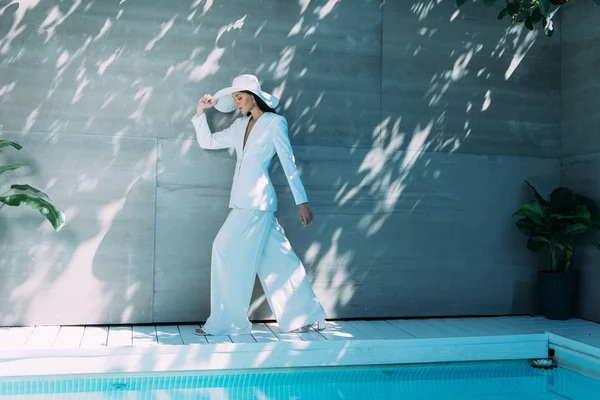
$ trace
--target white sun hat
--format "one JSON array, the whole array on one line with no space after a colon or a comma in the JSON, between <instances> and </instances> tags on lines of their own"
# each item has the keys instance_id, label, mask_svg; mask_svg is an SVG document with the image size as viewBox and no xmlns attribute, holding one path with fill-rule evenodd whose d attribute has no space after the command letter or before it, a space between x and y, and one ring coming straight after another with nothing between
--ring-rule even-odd
<instances>
[{"instance_id":1,"label":"white sun hat","mask_svg":"<svg viewBox=\"0 0 600 400\"><path fill-rule=\"evenodd\" d=\"M257 76L246 74L237 76L233 79L231 87L223 88L213 95L213 99L218 100L216 105L214 106L218 111L227 113L233 111L237 108L231 95L233 93L241 91L249 91L255 94L263 100L268 107L275 108L279 105L279 99L261 89Z\"/></svg>"}]
</instances>

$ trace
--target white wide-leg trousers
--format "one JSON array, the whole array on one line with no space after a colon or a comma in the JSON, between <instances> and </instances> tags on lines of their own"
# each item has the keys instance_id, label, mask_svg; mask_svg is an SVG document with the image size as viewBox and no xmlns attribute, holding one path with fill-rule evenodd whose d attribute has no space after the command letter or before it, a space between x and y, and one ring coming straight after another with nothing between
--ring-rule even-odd
<instances>
[{"instance_id":1,"label":"white wide-leg trousers","mask_svg":"<svg viewBox=\"0 0 600 400\"><path fill-rule=\"evenodd\" d=\"M306 275L303 264L292 248L273 212L248 209L233 208L213 242L211 266L211 314L202 328L206 333L214 335L241 334L251 333L251 323L247 316L256 274L258 275L267 299L282 332L287 332L312 323L325 319L325 312L318 300Z\"/></svg>"}]
</instances>

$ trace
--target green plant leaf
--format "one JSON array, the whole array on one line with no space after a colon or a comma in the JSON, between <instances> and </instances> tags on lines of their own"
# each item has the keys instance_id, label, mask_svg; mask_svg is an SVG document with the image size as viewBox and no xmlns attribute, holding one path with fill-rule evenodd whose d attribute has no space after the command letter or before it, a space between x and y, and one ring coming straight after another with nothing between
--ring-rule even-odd
<instances>
[{"instance_id":1,"label":"green plant leaf","mask_svg":"<svg viewBox=\"0 0 600 400\"><path fill-rule=\"evenodd\" d=\"M546 244L550 244L551 242L548 238L541 236L537 235L539 236L532 236L532 240L536 241L537 242L545 243Z\"/></svg>"},{"instance_id":2,"label":"green plant leaf","mask_svg":"<svg viewBox=\"0 0 600 400\"><path fill-rule=\"evenodd\" d=\"M589 225L591 221L591 214L587 207L584 205L577 205L576 208L577 217L580 221L582 223Z\"/></svg>"},{"instance_id":3,"label":"green plant leaf","mask_svg":"<svg viewBox=\"0 0 600 400\"><path fill-rule=\"evenodd\" d=\"M504 18L508 15L508 11L507 8L503 8L499 13L497 16L498 21L499 20L502 20Z\"/></svg>"},{"instance_id":4,"label":"green plant leaf","mask_svg":"<svg viewBox=\"0 0 600 400\"><path fill-rule=\"evenodd\" d=\"M594 248L600 251L600 242L597 243L591 246Z\"/></svg>"},{"instance_id":5,"label":"green plant leaf","mask_svg":"<svg viewBox=\"0 0 600 400\"><path fill-rule=\"evenodd\" d=\"M548 0L539 0L539 9L541 13L543 16L547 16L550 10L550 1Z\"/></svg>"},{"instance_id":6,"label":"green plant leaf","mask_svg":"<svg viewBox=\"0 0 600 400\"><path fill-rule=\"evenodd\" d=\"M19 150L23 147L22 146L14 142L9 141L2 139L0 139L0 148L2 147L11 146Z\"/></svg>"},{"instance_id":7,"label":"green plant leaf","mask_svg":"<svg viewBox=\"0 0 600 400\"><path fill-rule=\"evenodd\" d=\"M565 230L566 235L571 235L584 233L587 229L585 225L580 223L576 223L576 224L569 225Z\"/></svg>"},{"instance_id":8,"label":"green plant leaf","mask_svg":"<svg viewBox=\"0 0 600 400\"><path fill-rule=\"evenodd\" d=\"M549 204L547 200L542 197L536 189L530 182L526 181L525 182L527 185L532 191L535 197L542 205L546 206Z\"/></svg>"},{"instance_id":9,"label":"green plant leaf","mask_svg":"<svg viewBox=\"0 0 600 400\"><path fill-rule=\"evenodd\" d=\"M545 209L541 206L539 202L535 201L534 202L530 202L523 204L517 212L517 215L525 216L530 219L536 224L543 226L546 226L547 220L545 213Z\"/></svg>"},{"instance_id":10,"label":"green plant leaf","mask_svg":"<svg viewBox=\"0 0 600 400\"><path fill-rule=\"evenodd\" d=\"M558 187L552 191L550 195L550 209L552 213L561 214L574 214L574 198L572 190L565 187Z\"/></svg>"},{"instance_id":11,"label":"green plant leaf","mask_svg":"<svg viewBox=\"0 0 600 400\"><path fill-rule=\"evenodd\" d=\"M27 184L13 184L12 186L11 184L11 189L23 191L28 191L39 196L45 197L45 198L49 199L49 196L45 193Z\"/></svg>"},{"instance_id":12,"label":"green plant leaf","mask_svg":"<svg viewBox=\"0 0 600 400\"><path fill-rule=\"evenodd\" d=\"M530 237L527 242L527 247L530 251L534 252L538 252L541 248L545 247L548 243L541 240L539 240L535 239L540 237Z\"/></svg>"},{"instance_id":13,"label":"green plant leaf","mask_svg":"<svg viewBox=\"0 0 600 400\"><path fill-rule=\"evenodd\" d=\"M594 213L597 211L597 207L594 201L594 200L582 195L574 195L573 197L573 201L577 204L583 205L587 207L590 212Z\"/></svg>"},{"instance_id":14,"label":"green plant leaf","mask_svg":"<svg viewBox=\"0 0 600 400\"><path fill-rule=\"evenodd\" d=\"M517 13L516 21L518 22L522 22L527 20L530 16L530 11L528 10L520 10L518 14Z\"/></svg>"},{"instance_id":15,"label":"green plant leaf","mask_svg":"<svg viewBox=\"0 0 600 400\"><path fill-rule=\"evenodd\" d=\"M536 230L536 226L529 218L525 217L516 221L515 222L516 227L518 228L520 232L527 236L531 236Z\"/></svg>"},{"instance_id":16,"label":"green plant leaf","mask_svg":"<svg viewBox=\"0 0 600 400\"><path fill-rule=\"evenodd\" d=\"M540 22L543 18L544 16L541 11L540 7L536 7L532 13L531 17L533 24Z\"/></svg>"},{"instance_id":17,"label":"green plant leaf","mask_svg":"<svg viewBox=\"0 0 600 400\"><path fill-rule=\"evenodd\" d=\"M513 16L517 14L519 10L519 8L516 4L511 2L512 3L508 3L506 7L507 11L510 16Z\"/></svg>"},{"instance_id":18,"label":"green plant leaf","mask_svg":"<svg viewBox=\"0 0 600 400\"><path fill-rule=\"evenodd\" d=\"M590 224L597 227L600 227L600 213L594 212L591 213Z\"/></svg>"},{"instance_id":19,"label":"green plant leaf","mask_svg":"<svg viewBox=\"0 0 600 400\"><path fill-rule=\"evenodd\" d=\"M4 173L4 172L17 169L28 165L27 163L23 162L16 162L18 163L13 163L8 165L0 166L0 174Z\"/></svg>"},{"instance_id":20,"label":"green plant leaf","mask_svg":"<svg viewBox=\"0 0 600 400\"><path fill-rule=\"evenodd\" d=\"M577 218L577 216L576 215L572 215L554 214L550 214L550 216L552 219L561 220L565 220L569 219L572 220Z\"/></svg>"},{"instance_id":21,"label":"green plant leaf","mask_svg":"<svg viewBox=\"0 0 600 400\"><path fill-rule=\"evenodd\" d=\"M1 202L9 206L19 206L23 204L31 208L39 211L51 224L56 231L59 231L65 224L65 214L55 206L45 199L44 199L32 194L11 194L13 195L1 196L0 201Z\"/></svg>"},{"instance_id":22,"label":"green plant leaf","mask_svg":"<svg viewBox=\"0 0 600 400\"><path fill-rule=\"evenodd\" d=\"M528 16L525 20L524 24L527 29L532 30L534 29L533 22L533 18L532 20L531 16Z\"/></svg>"}]
</instances>

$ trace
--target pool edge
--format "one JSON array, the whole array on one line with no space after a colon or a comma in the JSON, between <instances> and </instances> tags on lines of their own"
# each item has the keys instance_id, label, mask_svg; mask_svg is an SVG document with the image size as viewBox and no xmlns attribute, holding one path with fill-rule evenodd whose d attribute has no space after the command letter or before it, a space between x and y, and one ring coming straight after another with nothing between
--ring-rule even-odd
<instances>
[{"instance_id":1,"label":"pool edge","mask_svg":"<svg viewBox=\"0 0 600 400\"><path fill-rule=\"evenodd\" d=\"M160 346L144 348L120 347L57 349L13 349L0 353L0 377L20 377L74 374L173 372L203 371L278 368L404 364L417 364L474 361L501 361L548 357L548 334L537 334L429 339L357 340L344 340L321 342L287 342L265 343L212 344L177 346Z\"/></svg>"},{"instance_id":2,"label":"pool edge","mask_svg":"<svg viewBox=\"0 0 600 400\"><path fill-rule=\"evenodd\" d=\"M552 333L548 333L549 349L554 351L554 358L559 366L588 377L600 380L600 349L587 344Z\"/></svg>"}]
</instances>

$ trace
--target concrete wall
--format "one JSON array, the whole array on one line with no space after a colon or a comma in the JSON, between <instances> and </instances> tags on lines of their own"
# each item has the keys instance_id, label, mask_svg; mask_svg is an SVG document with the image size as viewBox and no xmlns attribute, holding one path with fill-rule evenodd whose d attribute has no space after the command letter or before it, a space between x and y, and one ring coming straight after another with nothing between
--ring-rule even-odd
<instances>
[{"instance_id":1,"label":"concrete wall","mask_svg":"<svg viewBox=\"0 0 600 400\"><path fill-rule=\"evenodd\" d=\"M562 45L562 81L561 89L562 105L561 109L562 117L561 129L562 137L562 183L576 191L593 198L600 207L600 116L597 112L600 108L600 40L600 8L590 0L570 2L562 11L564 26L561 37ZM579 316L600 322L600 294L598 290L600 283L600 252L588 247L582 247L577 254L576 265L580 274Z\"/></svg>"},{"instance_id":2,"label":"concrete wall","mask_svg":"<svg viewBox=\"0 0 600 400\"><path fill-rule=\"evenodd\" d=\"M330 318L531 313L534 309L536 259L525 248L525 240L512 224L511 215L529 195L522 182L527 178L545 192L559 183L560 129L560 42L495 19L496 11L471 2L458 12L453 1L384 2L375 0L281 1L50 1L39 2L32 8L8 6L0 17L0 119L4 135L26 146L21 152L3 151L2 160L22 159L32 162L31 168L1 178L38 185L66 210L68 225L56 234L33 211L3 208L0 217L0 324L179 322L205 320L209 309L210 244L225 218L234 162L228 151L202 151L194 141L191 119L198 97L227 85L239 73L257 73L266 88L282 98L281 112L288 118L293 145L316 219L309 228L301 228L289 189L275 161L272 172L280 195L278 217L301 259ZM258 284L251 305L252 318L272 317ZM226 126L235 116L209 113L214 128Z\"/></svg>"}]
</instances>

